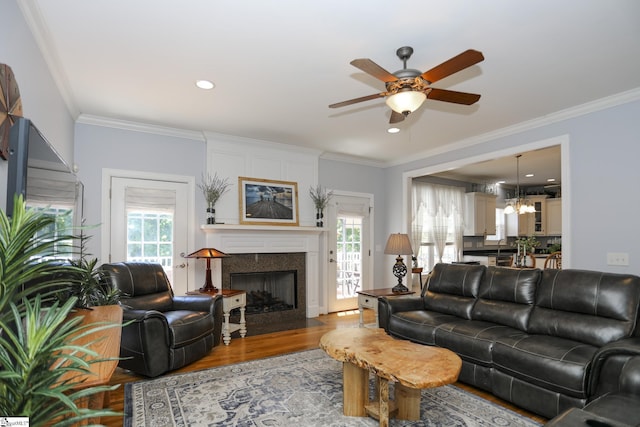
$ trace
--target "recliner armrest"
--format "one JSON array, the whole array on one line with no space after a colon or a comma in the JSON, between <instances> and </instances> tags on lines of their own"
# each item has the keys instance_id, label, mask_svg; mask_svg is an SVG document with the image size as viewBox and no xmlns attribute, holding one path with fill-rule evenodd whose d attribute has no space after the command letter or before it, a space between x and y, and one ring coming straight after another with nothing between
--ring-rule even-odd
<instances>
[{"instance_id":1,"label":"recliner armrest","mask_svg":"<svg viewBox=\"0 0 640 427\"><path fill-rule=\"evenodd\" d=\"M173 297L173 310L185 310L206 312L210 312L213 314L212 306L215 306L215 300L223 297L220 295L211 296L205 295L182 295Z\"/></svg>"}]
</instances>

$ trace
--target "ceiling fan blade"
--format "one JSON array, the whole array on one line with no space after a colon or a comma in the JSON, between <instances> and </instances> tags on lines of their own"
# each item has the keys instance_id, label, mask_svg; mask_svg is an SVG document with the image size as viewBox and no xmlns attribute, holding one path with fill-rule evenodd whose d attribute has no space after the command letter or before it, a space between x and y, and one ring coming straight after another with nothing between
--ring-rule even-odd
<instances>
[{"instance_id":1,"label":"ceiling fan blade","mask_svg":"<svg viewBox=\"0 0 640 427\"><path fill-rule=\"evenodd\" d=\"M393 110L391 110L391 115L389 123L392 124L398 123L403 121L405 118L405 116L404 115Z\"/></svg>"},{"instance_id":2,"label":"ceiling fan blade","mask_svg":"<svg viewBox=\"0 0 640 427\"><path fill-rule=\"evenodd\" d=\"M480 99L481 95L477 94L468 93L448 90L433 88L431 90L428 94L426 98L441 101L454 103L468 105L474 104L476 102Z\"/></svg>"},{"instance_id":3,"label":"ceiling fan blade","mask_svg":"<svg viewBox=\"0 0 640 427\"><path fill-rule=\"evenodd\" d=\"M381 97L383 97L387 94L383 92L381 93L375 94L362 97L349 100L329 105L329 108L337 108L357 103L374 99Z\"/></svg>"},{"instance_id":4,"label":"ceiling fan blade","mask_svg":"<svg viewBox=\"0 0 640 427\"><path fill-rule=\"evenodd\" d=\"M350 64L386 83L396 81L398 78L371 60L366 58L364 59L356 59L350 62Z\"/></svg>"},{"instance_id":5,"label":"ceiling fan blade","mask_svg":"<svg viewBox=\"0 0 640 427\"><path fill-rule=\"evenodd\" d=\"M433 83L448 76L480 62L484 60L484 57L482 53L478 51L470 49L427 71L422 74L421 77L429 82Z\"/></svg>"}]
</instances>

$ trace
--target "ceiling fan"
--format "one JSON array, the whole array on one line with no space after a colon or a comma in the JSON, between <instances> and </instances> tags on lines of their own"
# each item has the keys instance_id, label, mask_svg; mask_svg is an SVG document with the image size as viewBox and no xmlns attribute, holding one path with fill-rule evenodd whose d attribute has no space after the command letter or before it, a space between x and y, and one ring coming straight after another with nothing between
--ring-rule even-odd
<instances>
[{"instance_id":1,"label":"ceiling fan","mask_svg":"<svg viewBox=\"0 0 640 427\"><path fill-rule=\"evenodd\" d=\"M467 105L473 104L480 99L480 95L468 93L435 88L431 86L435 82L484 60L482 53L471 49L466 51L423 73L418 70L407 68L406 63L413 53L413 47L406 46L397 49L396 54L403 62L403 69L392 74L387 71L371 60L366 58L353 60L349 63L385 83L386 91L329 105L329 108L337 108L386 96L386 103L392 110L390 121L391 124L403 121L406 116L421 106L425 99L429 99Z\"/></svg>"}]
</instances>

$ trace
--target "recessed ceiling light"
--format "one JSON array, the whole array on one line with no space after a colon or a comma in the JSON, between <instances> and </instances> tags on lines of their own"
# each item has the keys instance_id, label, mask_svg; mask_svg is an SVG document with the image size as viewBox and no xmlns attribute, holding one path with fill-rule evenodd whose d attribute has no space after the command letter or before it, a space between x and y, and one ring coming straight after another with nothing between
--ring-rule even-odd
<instances>
[{"instance_id":1,"label":"recessed ceiling light","mask_svg":"<svg viewBox=\"0 0 640 427\"><path fill-rule=\"evenodd\" d=\"M530 178L530 177L534 177L534 174L530 173L531 174L526 174L525 177Z\"/></svg>"},{"instance_id":2,"label":"recessed ceiling light","mask_svg":"<svg viewBox=\"0 0 640 427\"><path fill-rule=\"evenodd\" d=\"M547 179L547 182L554 182L557 180L554 178L551 178Z\"/></svg>"},{"instance_id":3,"label":"recessed ceiling light","mask_svg":"<svg viewBox=\"0 0 640 427\"><path fill-rule=\"evenodd\" d=\"M501 181L497 181L496 184L501 185L499 184L503 184L507 181L502 180Z\"/></svg>"},{"instance_id":4,"label":"recessed ceiling light","mask_svg":"<svg viewBox=\"0 0 640 427\"><path fill-rule=\"evenodd\" d=\"M216 85L212 82L207 80L199 80L197 81L196 82L196 86L202 89L209 90L209 89L213 89L215 86Z\"/></svg>"},{"instance_id":5,"label":"recessed ceiling light","mask_svg":"<svg viewBox=\"0 0 640 427\"><path fill-rule=\"evenodd\" d=\"M392 128L388 128L387 132L392 134L399 133L400 131L400 129L396 127L390 127Z\"/></svg>"}]
</instances>

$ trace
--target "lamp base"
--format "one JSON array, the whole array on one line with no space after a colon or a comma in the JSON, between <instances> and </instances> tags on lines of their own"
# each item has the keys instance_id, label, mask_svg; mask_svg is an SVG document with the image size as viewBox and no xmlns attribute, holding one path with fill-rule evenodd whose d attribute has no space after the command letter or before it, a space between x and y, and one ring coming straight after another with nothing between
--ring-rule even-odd
<instances>
[{"instance_id":1,"label":"lamp base","mask_svg":"<svg viewBox=\"0 0 640 427\"><path fill-rule=\"evenodd\" d=\"M392 288L392 292L396 293L403 292L408 292L409 290L407 287L402 284L398 284Z\"/></svg>"},{"instance_id":2,"label":"lamp base","mask_svg":"<svg viewBox=\"0 0 640 427\"><path fill-rule=\"evenodd\" d=\"M210 287L206 285L200 288L199 287L199 292L206 293L216 293L220 290L217 288L212 286Z\"/></svg>"},{"instance_id":3,"label":"lamp base","mask_svg":"<svg viewBox=\"0 0 640 427\"><path fill-rule=\"evenodd\" d=\"M398 279L397 285L392 288L392 292L407 292L409 291L407 287L403 285L403 277L406 275L407 271L406 265L403 263L403 259L399 254L396 260L396 264L394 264L392 271L394 276Z\"/></svg>"}]
</instances>

